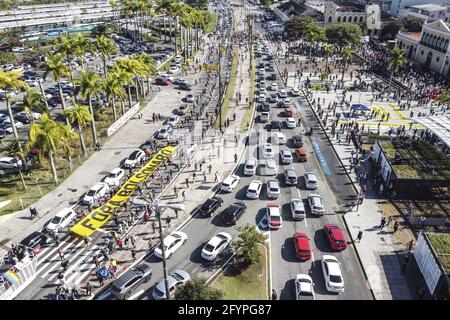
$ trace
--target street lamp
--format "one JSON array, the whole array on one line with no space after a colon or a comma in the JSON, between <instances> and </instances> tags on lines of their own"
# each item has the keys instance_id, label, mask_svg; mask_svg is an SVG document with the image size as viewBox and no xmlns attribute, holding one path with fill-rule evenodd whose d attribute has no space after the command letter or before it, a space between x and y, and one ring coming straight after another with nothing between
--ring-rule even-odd
<instances>
[{"instance_id":1,"label":"street lamp","mask_svg":"<svg viewBox=\"0 0 450 320\"><path fill-rule=\"evenodd\" d=\"M178 211L185 211L185 205L181 203L177 204L167 205L160 205L156 202L152 203L135 197L131 199L132 203L139 206L145 206L146 210L150 207L155 211L155 215L158 217L160 242L162 253L163 270L166 296L166 300L170 300L169 283L168 285L167 267L166 262L165 247L163 242L162 229L161 215L166 209L170 209Z\"/></svg>"}]
</instances>

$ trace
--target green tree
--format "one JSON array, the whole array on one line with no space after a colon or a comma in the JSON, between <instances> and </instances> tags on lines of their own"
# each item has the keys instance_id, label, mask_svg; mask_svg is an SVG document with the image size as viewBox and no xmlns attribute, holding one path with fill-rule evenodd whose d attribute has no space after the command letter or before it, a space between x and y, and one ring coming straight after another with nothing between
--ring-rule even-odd
<instances>
[{"instance_id":1,"label":"green tree","mask_svg":"<svg viewBox=\"0 0 450 320\"><path fill-rule=\"evenodd\" d=\"M246 224L237 228L239 232L238 239L233 242L233 246L245 263L250 264L254 264L259 262L261 258L261 255L258 249L258 244L265 244L266 237L261 233L257 231L256 226L250 224Z\"/></svg>"},{"instance_id":2,"label":"green tree","mask_svg":"<svg viewBox=\"0 0 450 320\"><path fill-rule=\"evenodd\" d=\"M107 97L108 104L112 107L114 122L117 120L117 116L115 102L117 98L123 103L126 95L125 89L123 88L123 84L120 72L121 71L116 71L118 70L109 73L104 81L104 85ZM121 111L124 113L124 110Z\"/></svg>"},{"instance_id":3,"label":"green tree","mask_svg":"<svg viewBox=\"0 0 450 320\"><path fill-rule=\"evenodd\" d=\"M285 21L284 28L285 32L291 37L298 40L299 39L303 38L305 31L307 30L314 24L312 18L308 16L294 16L294 17L286 22Z\"/></svg>"},{"instance_id":4,"label":"green tree","mask_svg":"<svg viewBox=\"0 0 450 320\"><path fill-rule=\"evenodd\" d=\"M94 72L81 70L80 75L81 73L81 78L76 80L77 84L79 84L78 92L80 93L82 98L88 100L89 110L92 116L91 121L91 127L94 145L97 145L98 142L96 128L92 103L92 98L99 99L101 94L104 90L104 84L98 74Z\"/></svg>"},{"instance_id":5,"label":"green tree","mask_svg":"<svg viewBox=\"0 0 450 320\"><path fill-rule=\"evenodd\" d=\"M41 113L41 114L48 113L49 111L45 103L45 98L39 91L30 89L29 91L28 89L23 99L23 103L22 107L25 112L27 113L30 118L32 122L33 125L34 123L34 118L32 113L34 112Z\"/></svg>"},{"instance_id":6,"label":"green tree","mask_svg":"<svg viewBox=\"0 0 450 320\"><path fill-rule=\"evenodd\" d=\"M70 39L73 45L73 54L78 58L81 63L81 66L84 71L85 68L84 63L86 58L85 55L87 53L91 53L95 52L95 47L93 42L91 38L84 35L85 34L77 33L74 37Z\"/></svg>"},{"instance_id":7,"label":"green tree","mask_svg":"<svg viewBox=\"0 0 450 320\"><path fill-rule=\"evenodd\" d=\"M193 278L184 284L177 288L175 292L175 299L178 300L221 300L224 294L221 290L210 287L206 282L206 280L202 278Z\"/></svg>"},{"instance_id":8,"label":"green tree","mask_svg":"<svg viewBox=\"0 0 450 320\"><path fill-rule=\"evenodd\" d=\"M22 73L17 71L11 71L5 72L0 68L0 89L5 92L5 96L6 106L12 128L13 135L15 139L20 140L15 126L15 121L12 112L10 102L11 97L9 91L18 91L22 89L28 89L29 87L25 82L21 80ZM19 140L19 142L20 148L22 147Z\"/></svg>"},{"instance_id":9,"label":"green tree","mask_svg":"<svg viewBox=\"0 0 450 320\"><path fill-rule=\"evenodd\" d=\"M111 59L111 55L117 53L117 47L114 42L110 39L103 35L99 35L96 39L95 47L102 57L103 63L104 77L106 77L107 73L107 61Z\"/></svg>"},{"instance_id":10,"label":"green tree","mask_svg":"<svg viewBox=\"0 0 450 320\"><path fill-rule=\"evenodd\" d=\"M84 140L83 131L83 127L86 127L87 122L92 121L93 116L91 115L87 106L80 105L75 101L72 102L74 107L69 109L65 111L65 115L71 124L77 128L79 136L83 157L86 158L87 156L86 148Z\"/></svg>"},{"instance_id":11,"label":"green tree","mask_svg":"<svg viewBox=\"0 0 450 320\"><path fill-rule=\"evenodd\" d=\"M309 50L309 59L311 59L311 54L312 48L313 46L317 46L317 42L319 41L323 41L326 39L325 30L321 27L314 24L310 24L306 30L305 29L304 36L305 40L309 42L310 43Z\"/></svg>"},{"instance_id":12,"label":"green tree","mask_svg":"<svg viewBox=\"0 0 450 320\"><path fill-rule=\"evenodd\" d=\"M352 57L352 52L351 48L347 46L348 47L344 47L341 53L341 55L343 59L342 76L341 81L345 80L344 79L344 75L348 65L348 62L351 61Z\"/></svg>"},{"instance_id":13,"label":"green tree","mask_svg":"<svg viewBox=\"0 0 450 320\"><path fill-rule=\"evenodd\" d=\"M28 152L33 148L38 149L38 158L40 163L45 157L49 161L55 184L59 184L59 181L55 164L55 155L59 150L66 154L70 154L70 147L68 142L70 138L73 138L75 134L68 125L64 125L53 120L45 113L41 118L40 123L33 124L28 132L29 140L25 147L25 151Z\"/></svg>"},{"instance_id":14,"label":"green tree","mask_svg":"<svg viewBox=\"0 0 450 320\"><path fill-rule=\"evenodd\" d=\"M66 108L65 101L62 89L61 82L62 78L66 78L66 77L70 76L70 68L64 64L63 60L63 56L58 54L54 55L55 54L48 54L43 77L45 80L51 74L52 79L57 83L63 112L65 112ZM68 120L66 118L66 124L68 124Z\"/></svg>"},{"instance_id":15,"label":"green tree","mask_svg":"<svg viewBox=\"0 0 450 320\"><path fill-rule=\"evenodd\" d=\"M325 54L326 60L326 68L324 69L328 70L329 62L329 58L333 53L333 47L329 44L325 44L324 47Z\"/></svg>"},{"instance_id":16,"label":"green tree","mask_svg":"<svg viewBox=\"0 0 450 320\"><path fill-rule=\"evenodd\" d=\"M389 91L391 91L391 83L393 76L394 72L398 72L399 69L406 64L407 60L403 51L399 48L393 48L395 49L391 50L388 56L387 62L389 67L390 67L391 73L390 71L389 87Z\"/></svg>"},{"instance_id":17,"label":"green tree","mask_svg":"<svg viewBox=\"0 0 450 320\"><path fill-rule=\"evenodd\" d=\"M359 44L362 36L362 32L360 26L355 24L347 23L343 23L341 24L337 24L330 27L325 30L326 37L330 42L335 44L339 49L340 54L345 46L350 46Z\"/></svg>"},{"instance_id":18,"label":"green tree","mask_svg":"<svg viewBox=\"0 0 450 320\"><path fill-rule=\"evenodd\" d=\"M16 159L16 161L20 159L23 165L24 161L24 156L23 151L21 147L20 141L18 139L14 139L8 142L4 141L2 143L5 148L6 153L10 156ZM22 166L18 166L19 174L23 188L27 191L27 187L24 179L22 170Z\"/></svg>"},{"instance_id":19,"label":"green tree","mask_svg":"<svg viewBox=\"0 0 450 320\"><path fill-rule=\"evenodd\" d=\"M5 52L1 51L0 54L0 65L9 64L15 64L19 61L18 60L15 54L11 52Z\"/></svg>"}]
</instances>

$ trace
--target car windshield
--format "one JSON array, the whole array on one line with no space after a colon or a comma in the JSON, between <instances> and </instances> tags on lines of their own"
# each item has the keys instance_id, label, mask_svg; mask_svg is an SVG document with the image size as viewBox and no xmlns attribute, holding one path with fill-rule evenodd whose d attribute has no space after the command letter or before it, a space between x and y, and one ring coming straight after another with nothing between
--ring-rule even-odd
<instances>
[{"instance_id":1,"label":"car windshield","mask_svg":"<svg viewBox=\"0 0 450 320\"><path fill-rule=\"evenodd\" d=\"M61 217L55 216L51 221L51 223L56 224L57 224L61 221Z\"/></svg>"},{"instance_id":2,"label":"car windshield","mask_svg":"<svg viewBox=\"0 0 450 320\"><path fill-rule=\"evenodd\" d=\"M110 173L108 176L108 178L114 178L118 175L115 173Z\"/></svg>"},{"instance_id":3,"label":"car windshield","mask_svg":"<svg viewBox=\"0 0 450 320\"><path fill-rule=\"evenodd\" d=\"M246 168L247 167L249 169L253 169L254 166L251 164L247 164Z\"/></svg>"},{"instance_id":4,"label":"car windshield","mask_svg":"<svg viewBox=\"0 0 450 320\"><path fill-rule=\"evenodd\" d=\"M135 160L137 157L139 153L140 152L136 151L132 153L129 158L131 160Z\"/></svg>"},{"instance_id":5,"label":"car windshield","mask_svg":"<svg viewBox=\"0 0 450 320\"><path fill-rule=\"evenodd\" d=\"M276 215L277 216L273 216L272 214L271 219L271 220L276 221L280 221L281 219L281 217Z\"/></svg>"},{"instance_id":6,"label":"car windshield","mask_svg":"<svg viewBox=\"0 0 450 320\"><path fill-rule=\"evenodd\" d=\"M86 194L89 196L94 196L96 192L95 190L91 190Z\"/></svg>"},{"instance_id":7,"label":"car windshield","mask_svg":"<svg viewBox=\"0 0 450 320\"><path fill-rule=\"evenodd\" d=\"M341 276L335 275L330 275L330 282L337 283L341 283L342 281L342 280Z\"/></svg>"},{"instance_id":8,"label":"car windshield","mask_svg":"<svg viewBox=\"0 0 450 320\"><path fill-rule=\"evenodd\" d=\"M312 292L306 291L301 291L300 293L299 291L299 296L313 296Z\"/></svg>"},{"instance_id":9,"label":"car windshield","mask_svg":"<svg viewBox=\"0 0 450 320\"><path fill-rule=\"evenodd\" d=\"M177 273L175 273L171 275L175 280L180 281L184 280L184 278L180 275Z\"/></svg>"},{"instance_id":10,"label":"car windshield","mask_svg":"<svg viewBox=\"0 0 450 320\"><path fill-rule=\"evenodd\" d=\"M204 248L204 250L209 252L213 252L215 248L214 246L208 243Z\"/></svg>"}]
</instances>

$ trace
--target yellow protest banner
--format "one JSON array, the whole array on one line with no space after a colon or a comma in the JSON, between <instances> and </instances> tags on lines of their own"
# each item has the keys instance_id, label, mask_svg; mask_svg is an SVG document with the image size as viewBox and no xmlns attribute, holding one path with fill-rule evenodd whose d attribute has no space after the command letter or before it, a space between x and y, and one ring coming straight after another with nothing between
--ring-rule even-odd
<instances>
[{"instance_id":1,"label":"yellow protest banner","mask_svg":"<svg viewBox=\"0 0 450 320\"><path fill-rule=\"evenodd\" d=\"M121 207L130 197L139 185L143 182L165 162L172 154L175 151L176 147L168 146L161 150L131 177L126 181L115 195L106 203L90 212L87 216L74 226L70 230L79 236L88 236L95 232L97 229L102 227L112 216L114 211Z\"/></svg>"}]
</instances>

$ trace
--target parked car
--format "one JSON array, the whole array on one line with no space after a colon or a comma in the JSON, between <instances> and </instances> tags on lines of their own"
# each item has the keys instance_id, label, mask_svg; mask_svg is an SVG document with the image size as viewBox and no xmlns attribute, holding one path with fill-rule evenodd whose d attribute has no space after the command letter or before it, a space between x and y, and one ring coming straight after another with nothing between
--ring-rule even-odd
<instances>
[{"instance_id":1,"label":"parked car","mask_svg":"<svg viewBox=\"0 0 450 320\"><path fill-rule=\"evenodd\" d=\"M244 175L249 176L255 175L257 167L257 163L258 163L256 159L252 158L251 158L247 160L244 166Z\"/></svg>"},{"instance_id":2,"label":"parked car","mask_svg":"<svg viewBox=\"0 0 450 320\"><path fill-rule=\"evenodd\" d=\"M190 275L186 271L182 270L176 270L167 277L169 293L169 295L173 295L174 292L177 287L185 283L190 280ZM166 290L165 281L163 278L155 287L153 291L152 296L155 300L161 300L166 299Z\"/></svg>"},{"instance_id":3,"label":"parked car","mask_svg":"<svg viewBox=\"0 0 450 320\"><path fill-rule=\"evenodd\" d=\"M269 112L263 112L259 115L259 119L261 123L267 123L269 120Z\"/></svg>"},{"instance_id":4,"label":"parked car","mask_svg":"<svg viewBox=\"0 0 450 320\"><path fill-rule=\"evenodd\" d=\"M212 197L207 199L200 208L199 211L201 215L210 217L214 211L215 211L220 207L221 207L223 203L223 199L219 197L214 196Z\"/></svg>"},{"instance_id":5,"label":"parked car","mask_svg":"<svg viewBox=\"0 0 450 320\"><path fill-rule=\"evenodd\" d=\"M248 197L246 198L254 199L258 199L262 188L262 182L258 180L254 180L249 184L246 195Z\"/></svg>"},{"instance_id":6,"label":"parked car","mask_svg":"<svg viewBox=\"0 0 450 320\"><path fill-rule=\"evenodd\" d=\"M166 86L171 84L171 83L167 78L163 77L157 77L155 80L155 84L157 85L161 85Z\"/></svg>"},{"instance_id":7,"label":"parked car","mask_svg":"<svg viewBox=\"0 0 450 320\"><path fill-rule=\"evenodd\" d=\"M297 175L294 169L293 168L289 168L284 171L284 177L286 185L292 186L293 185L297 185Z\"/></svg>"},{"instance_id":8,"label":"parked car","mask_svg":"<svg viewBox=\"0 0 450 320\"><path fill-rule=\"evenodd\" d=\"M279 197L280 193L280 189L278 180L274 179L272 179L267 181L267 196L272 199L275 199Z\"/></svg>"},{"instance_id":9,"label":"parked car","mask_svg":"<svg viewBox=\"0 0 450 320\"><path fill-rule=\"evenodd\" d=\"M263 101L259 106L259 111L264 112L269 112L270 110L270 104L267 102Z\"/></svg>"},{"instance_id":10,"label":"parked car","mask_svg":"<svg viewBox=\"0 0 450 320\"><path fill-rule=\"evenodd\" d=\"M278 168L274 159L269 159L264 162L262 170L262 175L276 175L278 171Z\"/></svg>"},{"instance_id":11,"label":"parked car","mask_svg":"<svg viewBox=\"0 0 450 320\"><path fill-rule=\"evenodd\" d=\"M282 89L280 90L279 90L278 94L280 98L287 98L287 94L286 90Z\"/></svg>"},{"instance_id":12,"label":"parked car","mask_svg":"<svg viewBox=\"0 0 450 320\"><path fill-rule=\"evenodd\" d=\"M215 260L219 254L223 252L228 246L232 240L232 236L229 234L225 232L221 232L214 236L213 236L203 248L201 252L201 257L206 260L211 261Z\"/></svg>"},{"instance_id":13,"label":"parked car","mask_svg":"<svg viewBox=\"0 0 450 320\"><path fill-rule=\"evenodd\" d=\"M176 231L171 234L165 237L163 240L165 251L165 258L168 259L186 242L188 237L187 236L184 232L178 231ZM161 243L155 248L154 252L155 256L160 257L158 258L163 258L162 249Z\"/></svg>"},{"instance_id":14,"label":"parked car","mask_svg":"<svg viewBox=\"0 0 450 320\"><path fill-rule=\"evenodd\" d=\"M293 160L292 154L291 154L290 150L286 149L282 149L281 151L280 149L280 162L283 164L291 164Z\"/></svg>"},{"instance_id":15,"label":"parked car","mask_svg":"<svg viewBox=\"0 0 450 320\"><path fill-rule=\"evenodd\" d=\"M222 183L221 187L221 191L228 192L232 192L232 191L238 184L240 180L240 177L236 175L231 175L225 179Z\"/></svg>"},{"instance_id":16,"label":"parked car","mask_svg":"<svg viewBox=\"0 0 450 320\"><path fill-rule=\"evenodd\" d=\"M312 190L317 189L318 183L318 182L317 178L315 174L311 172L306 172L304 175L305 185L306 189Z\"/></svg>"},{"instance_id":17,"label":"parked car","mask_svg":"<svg viewBox=\"0 0 450 320\"><path fill-rule=\"evenodd\" d=\"M266 208L267 219L269 228L274 229L278 229L282 227L282 221L281 210L280 205L274 202L269 202Z\"/></svg>"},{"instance_id":18,"label":"parked car","mask_svg":"<svg viewBox=\"0 0 450 320\"><path fill-rule=\"evenodd\" d=\"M145 156L145 152L143 150L137 149L131 153L129 157L125 160L124 165L125 168L131 168L137 166L142 160Z\"/></svg>"},{"instance_id":19,"label":"parked car","mask_svg":"<svg viewBox=\"0 0 450 320\"><path fill-rule=\"evenodd\" d=\"M102 182L98 182L87 192L83 198L83 203L86 204L92 204L96 201L105 196L105 195L109 188L107 184Z\"/></svg>"},{"instance_id":20,"label":"parked car","mask_svg":"<svg viewBox=\"0 0 450 320\"><path fill-rule=\"evenodd\" d=\"M124 178L125 174L125 170L121 168L116 168L112 170L105 179L104 182L108 184L110 186L118 186L120 185L120 181Z\"/></svg>"},{"instance_id":21,"label":"parked car","mask_svg":"<svg viewBox=\"0 0 450 320\"><path fill-rule=\"evenodd\" d=\"M310 194L308 197L308 201L311 211L312 214L315 215L323 215L324 211L324 208L322 198L320 195L316 194Z\"/></svg>"},{"instance_id":22,"label":"parked car","mask_svg":"<svg viewBox=\"0 0 450 320\"><path fill-rule=\"evenodd\" d=\"M189 103L193 103L194 101L194 95L192 94L187 94L184 99L185 101L185 102Z\"/></svg>"},{"instance_id":23,"label":"parked car","mask_svg":"<svg viewBox=\"0 0 450 320\"><path fill-rule=\"evenodd\" d=\"M337 293L345 291L344 281L341 269L340 264L337 258L331 255L324 255L321 260L321 264L326 288L328 291Z\"/></svg>"},{"instance_id":24,"label":"parked car","mask_svg":"<svg viewBox=\"0 0 450 320\"><path fill-rule=\"evenodd\" d=\"M241 201L237 201L239 202L235 202L232 204L226 209L224 211L222 215L223 222L228 225L236 224L237 220L244 214L247 208L246 204Z\"/></svg>"},{"instance_id":25,"label":"parked car","mask_svg":"<svg viewBox=\"0 0 450 320\"><path fill-rule=\"evenodd\" d=\"M315 300L314 285L312 279L309 275L303 274L297 274L295 280L296 300Z\"/></svg>"},{"instance_id":26,"label":"parked car","mask_svg":"<svg viewBox=\"0 0 450 320\"><path fill-rule=\"evenodd\" d=\"M190 91L192 90L192 86L189 84L185 82L183 82L179 84L178 87L179 89L183 90Z\"/></svg>"},{"instance_id":27,"label":"parked car","mask_svg":"<svg viewBox=\"0 0 450 320\"><path fill-rule=\"evenodd\" d=\"M267 159L272 158L274 157L274 153L273 148L271 143L266 143L262 144L262 152L263 158Z\"/></svg>"},{"instance_id":28,"label":"parked car","mask_svg":"<svg viewBox=\"0 0 450 320\"><path fill-rule=\"evenodd\" d=\"M173 128L169 125L165 125L161 128L160 128L156 137L158 139L167 139L168 135L171 133L172 129Z\"/></svg>"},{"instance_id":29,"label":"parked car","mask_svg":"<svg viewBox=\"0 0 450 320\"><path fill-rule=\"evenodd\" d=\"M68 226L77 216L76 212L71 208L64 208L55 215L46 226L46 230L50 231L51 232L58 232L62 229Z\"/></svg>"},{"instance_id":30,"label":"parked car","mask_svg":"<svg viewBox=\"0 0 450 320\"><path fill-rule=\"evenodd\" d=\"M292 129L296 128L296 122L294 118L290 117L284 120L285 124L288 129Z\"/></svg>"},{"instance_id":31,"label":"parked car","mask_svg":"<svg viewBox=\"0 0 450 320\"><path fill-rule=\"evenodd\" d=\"M290 91L291 96L299 96L300 94L300 93L299 89L295 88L292 88Z\"/></svg>"},{"instance_id":32,"label":"parked car","mask_svg":"<svg viewBox=\"0 0 450 320\"><path fill-rule=\"evenodd\" d=\"M324 228L324 232L328 242L333 250L336 251L341 251L346 249L347 247L347 242L344 235L343 231L336 225L334 224L326 224Z\"/></svg>"},{"instance_id":33,"label":"parked car","mask_svg":"<svg viewBox=\"0 0 450 320\"><path fill-rule=\"evenodd\" d=\"M297 148L302 147L303 147L303 142L302 135L300 134L296 134L292 136L292 140L293 146Z\"/></svg>"},{"instance_id":34,"label":"parked car","mask_svg":"<svg viewBox=\"0 0 450 320\"><path fill-rule=\"evenodd\" d=\"M306 149L304 147L300 147L295 150L295 152L297 159L301 162L307 161L307 156Z\"/></svg>"},{"instance_id":35,"label":"parked car","mask_svg":"<svg viewBox=\"0 0 450 320\"><path fill-rule=\"evenodd\" d=\"M312 255L311 246L310 248L309 240L308 236L304 233L299 232L295 232L293 236L294 245L295 249L295 255L297 259L302 260L307 260L311 259Z\"/></svg>"},{"instance_id":36,"label":"parked car","mask_svg":"<svg viewBox=\"0 0 450 320\"><path fill-rule=\"evenodd\" d=\"M285 108L282 114L285 117L293 117L294 113L294 111L292 107L289 107Z\"/></svg>"},{"instance_id":37,"label":"parked car","mask_svg":"<svg viewBox=\"0 0 450 320\"><path fill-rule=\"evenodd\" d=\"M290 204L290 208L293 220L297 220L306 218L306 213L303 201L299 198L292 198Z\"/></svg>"},{"instance_id":38,"label":"parked car","mask_svg":"<svg viewBox=\"0 0 450 320\"><path fill-rule=\"evenodd\" d=\"M273 132L271 136L271 142L274 144L278 145L282 145L286 143L286 139L285 135L281 132Z\"/></svg>"},{"instance_id":39,"label":"parked car","mask_svg":"<svg viewBox=\"0 0 450 320\"><path fill-rule=\"evenodd\" d=\"M275 91L279 90L278 89L278 84L276 83L272 83L270 87L270 90Z\"/></svg>"},{"instance_id":40,"label":"parked car","mask_svg":"<svg viewBox=\"0 0 450 320\"><path fill-rule=\"evenodd\" d=\"M35 231L23 239L21 240L19 244L25 247L29 248L33 250L33 252L38 253L49 243L49 237L47 234L37 231Z\"/></svg>"},{"instance_id":41,"label":"parked car","mask_svg":"<svg viewBox=\"0 0 450 320\"><path fill-rule=\"evenodd\" d=\"M271 125L271 131L277 130L280 131L281 129L281 121L277 120L272 120Z\"/></svg>"},{"instance_id":42,"label":"parked car","mask_svg":"<svg viewBox=\"0 0 450 320\"><path fill-rule=\"evenodd\" d=\"M0 169L17 169L22 167L22 162L20 159L12 157L4 157L0 158Z\"/></svg>"}]
</instances>

